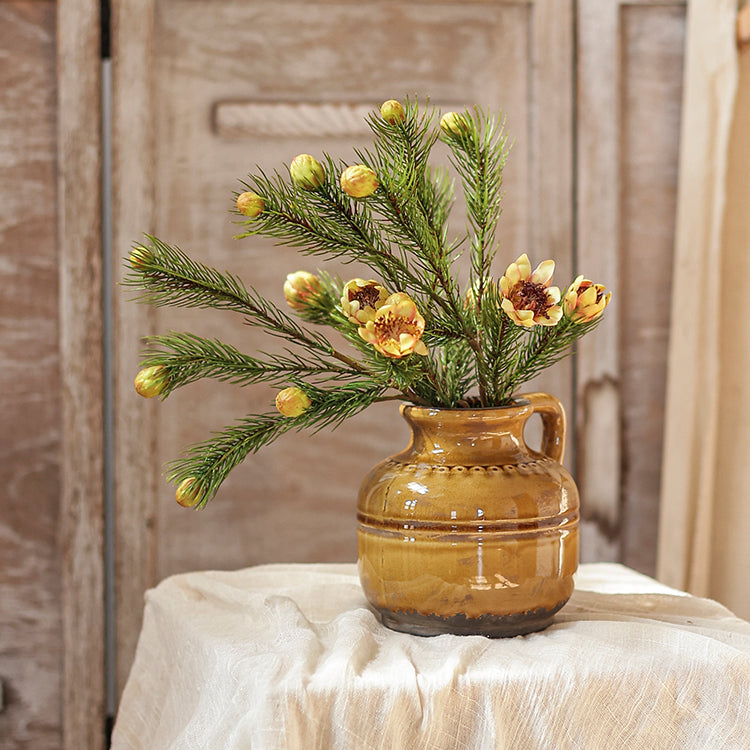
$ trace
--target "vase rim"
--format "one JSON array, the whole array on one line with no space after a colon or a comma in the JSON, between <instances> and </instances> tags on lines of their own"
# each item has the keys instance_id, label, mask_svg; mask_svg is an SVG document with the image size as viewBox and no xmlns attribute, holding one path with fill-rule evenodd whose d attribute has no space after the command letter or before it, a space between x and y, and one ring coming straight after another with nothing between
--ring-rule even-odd
<instances>
[{"instance_id":1,"label":"vase rim","mask_svg":"<svg viewBox=\"0 0 750 750\"><path fill-rule=\"evenodd\" d=\"M403 404L399 407L401 415L428 416L443 414L463 415L467 417L474 415L482 415L489 414L493 412L509 412L515 410L522 410L529 407L532 403L522 396L514 399L512 403L502 406L476 407L459 408L426 406L411 404Z\"/></svg>"}]
</instances>

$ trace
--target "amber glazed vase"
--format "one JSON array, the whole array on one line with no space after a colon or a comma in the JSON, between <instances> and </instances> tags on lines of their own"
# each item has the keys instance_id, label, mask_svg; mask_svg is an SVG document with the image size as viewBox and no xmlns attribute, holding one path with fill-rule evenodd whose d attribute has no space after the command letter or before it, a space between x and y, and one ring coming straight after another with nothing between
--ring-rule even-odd
<instances>
[{"instance_id":1,"label":"amber glazed vase","mask_svg":"<svg viewBox=\"0 0 750 750\"><path fill-rule=\"evenodd\" d=\"M559 400L545 393L527 394L510 407L460 410L402 406L400 411L413 432L408 448L378 464L367 476L360 490L358 505L358 568L364 592L386 627L419 635L474 634L503 638L543 630L570 597L578 559L579 533L579 497L574 481L562 464L565 440L565 413ZM523 435L525 422L535 413L541 416L543 427L541 453L527 447Z\"/></svg>"}]
</instances>

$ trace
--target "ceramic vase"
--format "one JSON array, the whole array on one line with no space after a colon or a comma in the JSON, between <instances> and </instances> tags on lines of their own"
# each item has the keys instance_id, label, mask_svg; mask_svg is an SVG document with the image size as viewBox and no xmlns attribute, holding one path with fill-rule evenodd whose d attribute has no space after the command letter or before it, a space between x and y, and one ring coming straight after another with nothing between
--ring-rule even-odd
<instances>
[{"instance_id":1,"label":"ceramic vase","mask_svg":"<svg viewBox=\"0 0 750 750\"><path fill-rule=\"evenodd\" d=\"M522 397L509 407L478 409L444 409L403 405L400 412L412 431L410 446L376 465L361 486L358 503L358 561L361 583L368 599L386 627L419 635L476 634L494 637L514 636L544 629L570 597L578 559L579 531L579 496L574 481L562 464L565 444L565 413L559 400L549 394L535 393ZM532 450L524 440L524 425L533 414L540 414L543 427L541 451Z\"/></svg>"}]
</instances>

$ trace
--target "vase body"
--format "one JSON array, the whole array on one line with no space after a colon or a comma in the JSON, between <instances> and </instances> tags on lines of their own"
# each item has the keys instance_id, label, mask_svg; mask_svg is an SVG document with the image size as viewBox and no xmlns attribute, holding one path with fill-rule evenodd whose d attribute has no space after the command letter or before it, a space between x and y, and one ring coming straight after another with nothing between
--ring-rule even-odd
<instances>
[{"instance_id":1,"label":"vase body","mask_svg":"<svg viewBox=\"0 0 750 750\"><path fill-rule=\"evenodd\" d=\"M560 401L546 394L528 394L510 407L454 410L402 405L401 412L413 432L409 447L377 465L364 480L358 500L358 568L364 592L386 627L419 635L450 633L507 637L544 629L571 595L578 558L579 498L573 479L562 465L565 437L565 415ZM542 453L529 449L522 436L525 423L533 413L541 414L543 427Z\"/></svg>"}]
</instances>

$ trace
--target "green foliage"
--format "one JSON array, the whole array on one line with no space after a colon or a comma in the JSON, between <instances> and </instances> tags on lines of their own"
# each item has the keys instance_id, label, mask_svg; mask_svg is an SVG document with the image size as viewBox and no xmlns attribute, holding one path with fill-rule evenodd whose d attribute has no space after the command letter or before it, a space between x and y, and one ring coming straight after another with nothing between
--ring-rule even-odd
<instances>
[{"instance_id":1,"label":"green foliage","mask_svg":"<svg viewBox=\"0 0 750 750\"><path fill-rule=\"evenodd\" d=\"M334 427L368 407L382 395L385 390L383 386L371 381L362 381L358 383L338 384L335 388L325 389L309 385L304 388L311 400L310 408L299 416L290 418L275 414L249 415L203 442L188 447L183 456L168 465L167 479L178 485L185 480L192 477L196 479L200 500L195 507L202 508L212 499L227 476L248 454L256 452L290 430L310 429L318 431L326 427Z\"/></svg>"},{"instance_id":2,"label":"green foliage","mask_svg":"<svg viewBox=\"0 0 750 750\"><path fill-rule=\"evenodd\" d=\"M230 471L246 457L290 430L332 428L376 401L397 398L414 404L451 408L497 407L510 404L519 386L570 353L576 340L595 327L608 298L600 285L588 293L585 312L562 314L560 296L550 288L550 279L519 260L503 287L492 273L501 208L503 172L508 155L508 138L501 123L478 108L446 116L437 124L435 110L407 100L402 122L388 123L376 113L367 119L373 134L372 147L354 152L359 162L375 172L379 185L372 195L354 199L340 186L338 177L349 165L324 154L315 169L326 177L300 186L284 174L258 171L241 183L254 210L251 219L237 211L241 230L236 238L269 237L306 255L368 267L371 278L397 296L382 301L373 287L349 294L340 278L319 271L313 288L301 286L289 312L280 309L234 275L208 267L153 236L130 255L125 285L137 291L135 300L153 305L231 310L286 344L282 353L249 355L226 343L176 331L148 338L141 367L164 367L167 374L159 394L163 398L185 385L207 377L242 386L264 383L280 388L292 386L302 389L312 402L305 412L292 418L276 413L249 415L189 450L169 467L169 479L177 483L193 478L201 508L212 498ZM431 167L429 159L438 139L445 143L466 204L468 223L464 234L450 242L448 221L455 191L450 171ZM461 253L469 254L469 288L460 289L455 266ZM353 323L347 308L353 298L363 310L368 298L379 309ZM336 330L347 344L347 352L337 350L320 327Z\"/></svg>"}]
</instances>

